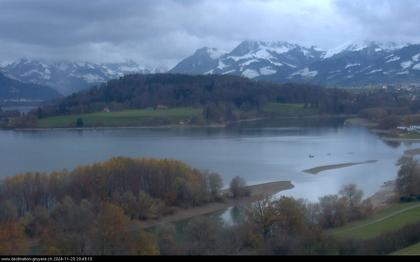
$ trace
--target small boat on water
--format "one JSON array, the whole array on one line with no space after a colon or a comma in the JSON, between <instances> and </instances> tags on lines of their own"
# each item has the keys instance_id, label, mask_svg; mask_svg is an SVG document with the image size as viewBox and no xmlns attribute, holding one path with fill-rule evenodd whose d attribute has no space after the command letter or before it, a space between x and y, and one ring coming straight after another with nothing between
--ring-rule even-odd
<instances>
[{"instance_id":1,"label":"small boat on water","mask_svg":"<svg viewBox=\"0 0 420 262\"><path fill-rule=\"evenodd\" d=\"M314 158L314 155L310 154L309 153L309 158Z\"/></svg>"}]
</instances>

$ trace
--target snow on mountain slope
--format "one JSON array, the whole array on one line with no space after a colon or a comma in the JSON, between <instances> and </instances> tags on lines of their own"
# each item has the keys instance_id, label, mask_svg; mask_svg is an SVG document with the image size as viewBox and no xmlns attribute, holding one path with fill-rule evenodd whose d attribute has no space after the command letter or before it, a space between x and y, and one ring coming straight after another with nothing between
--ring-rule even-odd
<instances>
[{"instance_id":1,"label":"snow on mountain slope","mask_svg":"<svg viewBox=\"0 0 420 262\"><path fill-rule=\"evenodd\" d=\"M290 77L291 78L295 76L301 76L303 78L310 78L315 77L318 73L318 71L310 71L309 68L306 67L306 68L299 70L291 74Z\"/></svg>"},{"instance_id":2,"label":"snow on mountain slope","mask_svg":"<svg viewBox=\"0 0 420 262\"><path fill-rule=\"evenodd\" d=\"M239 75L258 80L267 80L281 83L290 82L307 82L330 86L346 86L394 83L406 83L420 80L420 44L407 44L383 43L370 41L358 42L350 42L328 50L322 50L315 47L306 47L296 44L284 42L243 41L229 53L218 52L218 56L209 56L209 48L197 50L195 54L183 60L169 72L175 73L196 74L228 74Z\"/></svg>"},{"instance_id":3,"label":"snow on mountain slope","mask_svg":"<svg viewBox=\"0 0 420 262\"><path fill-rule=\"evenodd\" d=\"M0 71L9 77L24 82L48 86L65 95L87 88L99 83L105 82L111 79L120 77L126 74L135 73L154 73L167 71L162 69L155 69L143 67L132 61L128 61L123 63L116 63L100 64L85 62L70 62L66 61L58 62L49 62L38 60L21 59L21 60L3 65Z\"/></svg>"}]
</instances>

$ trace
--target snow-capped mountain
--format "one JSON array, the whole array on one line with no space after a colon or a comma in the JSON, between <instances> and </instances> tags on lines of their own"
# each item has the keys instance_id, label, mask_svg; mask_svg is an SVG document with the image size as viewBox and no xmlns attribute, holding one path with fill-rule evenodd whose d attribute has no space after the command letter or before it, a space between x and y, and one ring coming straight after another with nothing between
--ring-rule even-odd
<instances>
[{"instance_id":1,"label":"snow-capped mountain","mask_svg":"<svg viewBox=\"0 0 420 262\"><path fill-rule=\"evenodd\" d=\"M398 45L394 43L360 42L347 43L329 50L322 50L315 47L306 47L286 42L276 42L244 41L230 52L226 53L221 53L214 49L206 48L200 49L193 55L185 59L169 71L175 73L200 74L230 74L239 75L258 80L267 80L281 83L290 82L306 82L330 86L355 86L377 84L385 84L412 83L420 80L420 44L413 44ZM218 56L212 55L216 52Z\"/></svg>"},{"instance_id":2,"label":"snow-capped mountain","mask_svg":"<svg viewBox=\"0 0 420 262\"><path fill-rule=\"evenodd\" d=\"M2 72L9 77L24 82L49 86L61 93L65 95L90 87L99 83L105 82L110 79L117 78L129 73L149 73L164 72L165 70L161 68L155 69L140 66L136 63L132 61L121 63L116 63L100 64L84 62L49 62L37 60L22 59L18 61L4 65L0 70Z\"/></svg>"},{"instance_id":3,"label":"snow-capped mountain","mask_svg":"<svg viewBox=\"0 0 420 262\"><path fill-rule=\"evenodd\" d=\"M209 48L205 47L197 50L192 56L185 59L175 66L177 67L171 70L179 73L196 74L202 74L211 70L218 66L218 62L220 57L224 55L224 52L219 50L215 48Z\"/></svg>"}]
</instances>

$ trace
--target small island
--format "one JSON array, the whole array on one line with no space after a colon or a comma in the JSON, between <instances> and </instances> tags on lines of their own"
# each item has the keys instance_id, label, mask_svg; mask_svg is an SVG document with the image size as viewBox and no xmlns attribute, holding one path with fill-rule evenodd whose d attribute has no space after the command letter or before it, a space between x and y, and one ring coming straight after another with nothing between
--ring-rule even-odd
<instances>
[{"instance_id":1,"label":"small island","mask_svg":"<svg viewBox=\"0 0 420 262\"><path fill-rule=\"evenodd\" d=\"M379 161L377 160L367 160L369 161L359 162L345 163L329 165L321 166L319 166L301 171L303 172L311 174L317 174L323 171L348 167L358 165L364 164L375 163Z\"/></svg>"}]
</instances>

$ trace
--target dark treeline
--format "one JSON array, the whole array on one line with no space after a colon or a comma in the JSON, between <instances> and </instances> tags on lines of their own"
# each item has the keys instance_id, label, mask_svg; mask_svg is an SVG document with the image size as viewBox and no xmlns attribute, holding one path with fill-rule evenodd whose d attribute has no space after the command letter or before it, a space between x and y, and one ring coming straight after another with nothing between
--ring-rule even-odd
<instances>
[{"instance_id":1,"label":"dark treeline","mask_svg":"<svg viewBox=\"0 0 420 262\"><path fill-rule=\"evenodd\" d=\"M203 75L198 76L171 74L160 74L148 75L135 74L125 76L119 79L112 80L105 84L64 98L49 106L45 106L36 112L39 117L100 111L105 107L115 110L153 107L160 105L172 107L190 106L204 108L214 108L227 110L238 109L245 111L250 110L259 110L268 102L295 103L303 103L307 107L316 108L325 113L348 113L354 110L352 103L352 98L348 92L336 89L327 89L316 86L301 84L286 84L282 85L266 82L259 82L236 76Z\"/></svg>"},{"instance_id":2,"label":"dark treeline","mask_svg":"<svg viewBox=\"0 0 420 262\"><path fill-rule=\"evenodd\" d=\"M0 183L0 254L102 255L183 254L319 254L339 252L334 241L330 241L322 230L343 225L348 222L368 216L371 211L369 202L362 200L362 192L353 185L346 186L336 195L325 196L319 203L311 203L286 197L273 201L266 199L255 203L250 206L237 224L231 227L225 227L220 221L208 218L191 219L184 231L184 241L177 240L177 233L171 225L166 225L149 232L142 231L136 225L137 221L156 218L175 212L175 207L192 207L215 201L224 201L221 193L222 181L219 175L194 169L178 161L149 159L133 159L120 157L88 166L82 166L69 171L46 173L28 173L6 178ZM246 196L250 193L243 188L247 185L243 179L235 177L230 184L232 197Z\"/></svg>"},{"instance_id":3,"label":"dark treeline","mask_svg":"<svg viewBox=\"0 0 420 262\"><path fill-rule=\"evenodd\" d=\"M368 201L362 201L362 192L353 185L347 185L336 195L325 196L317 203L312 203L288 197L282 197L276 200L266 199L254 203L245 209L235 225L228 227L224 226L220 220L207 218L196 218L190 221L183 230L186 235L186 240L182 242L176 240L175 227L170 225L162 226L154 231L161 254L216 255L348 255L375 254L388 254L420 241L420 228L418 224L409 225L368 240L356 240L344 238L337 238L329 234L325 229L333 228L369 216L372 211L369 207Z\"/></svg>"},{"instance_id":4,"label":"dark treeline","mask_svg":"<svg viewBox=\"0 0 420 262\"><path fill-rule=\"evenodd\" d=\"M42 207L50 211L54 206L68 196L77 203L87 200L94 204L109 201L115 202L122 207L134 218L146 218L150 215L154 216L158 214L147 214L151 211L164 213L165 207L178 206L184 207L200 205L220 199L219 192L222 186L222 180L218 174L193 169L181 162L173 160L135 159L119 157L92 165L78 167L71 171L64 170L50 173L27 173L5 178L0 185L0 203L10 202L17 210L18 216L22 216L38 207ZM137 204L138 208L130 209Z\"/></svg>"},{"instance_id":5,"label":"dark treeline","mask_svg":"<svg viewBox=\"0 0 420 262\"><path fill-rule=\"evenodd\" d=\"M346 185L337 194L321 197L318 202L313 203L288 197L256 201L245 208L232 226L227 226L219 219L208 217L199 217L192 219L179 231L176 226L168 224L146 231L138 229L138 221L152 219L175 212L178 207L193 207L216 201L223 201L224 196L221 192L222 180L217 174L193 169L177 160L133 159L120 157L96 164L78 167L71 171L44 173L28 173L6 178L0 182L0 255L35 254L66 255L147 255L155 254L171 255L209 255L224 254L237 255L254 254L258 255L331 254L387 254L420 241L420 226L416 223L368 240L353 240L333 237L326 229L339 227L351 222L369 217L373 211L370 200L363 200L363 192L354 185ZM418 163L410 158L402 158L400 164L396 189L401 201L410 201L418 199L419 193L420 169ZM239 177L235 177L230 184L232 198L248 195L245 181Z\"/></svg>"},{"instance_id":6,"label":"dark treeline","mask_svg":"<svg viewBox=\"0 0 420 262\"><path fill-rule=\"evenodd\" d=\"M387 254L419 241L420 225L410 225L372 239L358 241L333 237L324 230L371 216L372 210L370 202L363 199L363 192L354 185L345 185L338 194L325 196L316 203L285 197L257 201L246 207L233 226L227 226L219 219L208 217L193 218L182 227L181 232L173 224L166 224L147 231L138 229L138 220L153 219L171 212L171 208L177 206L194 206L220 200L222 181L217 174L195 170L180 162L170 160L115 158L108 161L92 165L79 167L71 171L53 172L49 174L29 173L6 178L0 184L0 255L36 254L51 255L244 255L294 255L310 254L315 255L336 254ZM249 194L244 189L246 182L237 176L230 185L233 197ZM405 161L400 171L401 178L411 173L410 161Z\"/></svg>"},{"instance_id":7,"label":"dark treeline","mask_svg":"<svg viewBox=\"0 0 420 262\"><path fill-rule=\"evenodd\" d=\"M393 89L389 90L377 89L378 90L365 91L358 95L359 113L360 116L378 124L379 128L388 130L393 129L400 125L404 125L407 126L420 124L420 118L418 114L420 111L420 90L416 89L409 90L399 89Z\"/></svg>"},{"instance_id":8,"label":"dark treeline","mask_svg":"<svg viewBox=\"0 0 420 262\"><path fill-rule=\"evenodd\" d=\"M173 213L175 207L190 207L221 200L220 190L223 184L219 175L194 169L181 162L173 160L133 159L120 157L92 165L79 167L73 170L48 173L27 173L5 178L0 185L0 255L21 254L29 254L34 242L40 254L54 254L67 255L84 254L109 255L116 254L125 255L158 254L159 250L152 236L138 229L132 221L155 219L161 216Z\"/></svg>"},{"instance_id":9,"label":"dark treeline","mask_svg":"<svg viewBox=\"0 0 420 262\"><path fill-rule=\"evenodd\" d=\"M400 168L398 172L398 176L396 182L396 192L398 197L400 201L407 202L416 200L420 200L420 166L417 160L416 160L411 157L402 157L399 161Z\"/></svg>"},{"instance_id":10,"label":"dark treeline","mask_svg":"<svg viewBox=\"0 0 420 262\"><path fill-rule=\"evenodd\" d=\"M117 79L111 80L104 84L45 104L27 115L19 117L11 116L0 118L0 126L9 128L24 127L35 127L38 119L54 116L98 112L106 110L117 111L129 109L189 107L202 108L202 118L195 119L192 123L201 124L212 122L226 122L262 116L273 116L264 112L264 106L268 103L296 103L301 104L319 114L358 114L371 120L383 123L384 128L392 127L401 122L402 116L420 112L420 96L414 91L391 89L377 89L355 90L328 88L306 84L277 84L268 82L256 81L241 77L228 75L206 75L156 74L146 75L140 74L132 74ZM408 123L420 123L420 118L416 119L403 119Z\"/></svg>"},{"instance_id":11,"label":"dark treeline","mask_svg":"<svg viewBox=\"0 0 420 262\"><path fill-rule=\"evenodd\" d=\"M362 192L353 185L347 185L336 195L325 196L317 203L312 203L287 197L282 197L276 200L265 199L254 203L246 209L235 225L230 227L225 227L221 221L207 218L196 218L189 222L183 231L187 234L186 242L180 243L174 239L175 233L175 228L167 225L154 231L158 237L158 243L161 254L176 254L233 255L238 254L247 255L386 255L416 243L420 242L420 224L411 224L370 239L355 239L331 236L325 229L333 228L371 215L372 210L368 201L362 201Z\"/></svg>"}]
</instances>

